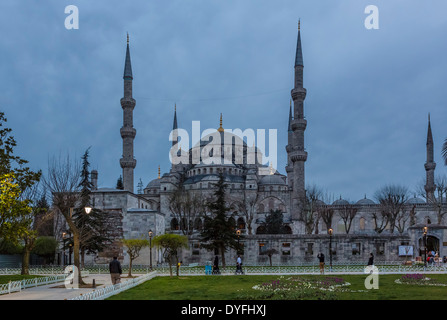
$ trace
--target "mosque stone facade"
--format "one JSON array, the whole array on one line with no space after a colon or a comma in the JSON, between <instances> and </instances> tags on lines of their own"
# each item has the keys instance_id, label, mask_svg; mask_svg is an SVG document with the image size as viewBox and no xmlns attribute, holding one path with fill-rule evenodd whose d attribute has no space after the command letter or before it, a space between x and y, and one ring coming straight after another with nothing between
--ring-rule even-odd
<instances>
[{"instance_id":1,"label":"mosque stone facade","mask_svg":"<svg viewBox=\"0 0 447 320\"><path fill-rule=\"evenodd\" d=\"M119 218L116 238L148 238L148 230L152 231L154 236L170 232L183 234L181 229L186 225L170 210L171 196L181 179L186 190L204 198L211 197L214 191L214 184L218 179L218 173L222 172L228 185L227 194L228 204L232 205L236 225L242 232L240 240L244 248L243 259L246 264L267 264L270 258L265 254L267 249L275 249L277 253L272 256L272 263L278 265L314 263L319 252L323 252L329 262L329 248L332 247L332 258L334 262L366 262L371 251L378 261L415 260L424 250L423 227L428 226L428 247L439 252L440 256L447 255L447 229L444 218L439 221L434 207L425 200L415 197L408 200L404 209L412 212L401 231L386 228L380 233L376 231L372 213L381 211L381 205L366 197L352 204L342 199L322 205L334 211L331 227L333 231L332 235L328 234L328 227L321 219L310 235L300 217L303 209L303 200L306 196L305 181L305 165L308 155L305 149L304 134L307 124L304 114L304 101L307 93L303 79L304 64L300 30L298 34L294 68L295 80L292 88L288 124L288 141L285 149L288 161L284 174L259 162L261 150L244 142L240 137L226 131L222 126L222 115L219 129L201 140L197 145L187 151L179 149L177 111L174 112L172 157L183 157L189 161L172 164L170 171L149 182L142 194L135 194L133 173L136 163L133 153L133 143L136 133L132 119L136 102L132 96L132 84L133 78L130 57L129 40L127 44L124 75L124 96L121 100L123 111L123 126L120 131L123 142L123 155L120 161L123 172L124 190L97 188L98 172L92 172L93 192L93 206L112 213ZM185 264L213 261L214 253L201 249L199 235L204 220L197 212L194 221L190 221L189 249L182 250L180 259ZM427 199L435 199L433 141L429 122L427 138L427 160L425 167L427 178L425 187ZM270 210L280 210L284 215L285 234L262 234L262 224ZM95 257L94 261L98 263L107 261L115 253L126 263L128 259L124 248L115 248ZM348 234L341 213L348 205L357 210ZM413 255L406 257L399 254L399 246L413 246ZM162 252L155 250L152 256L154 265L163 262ZM149 250L146 250L135 263L149 264ZM230 265L237 255L233 249L226 252L226 260ZM193 163L192 158L198 156L200 161ZM222 141L232 141L229 146Z\"/></svg>"}]
</instances>

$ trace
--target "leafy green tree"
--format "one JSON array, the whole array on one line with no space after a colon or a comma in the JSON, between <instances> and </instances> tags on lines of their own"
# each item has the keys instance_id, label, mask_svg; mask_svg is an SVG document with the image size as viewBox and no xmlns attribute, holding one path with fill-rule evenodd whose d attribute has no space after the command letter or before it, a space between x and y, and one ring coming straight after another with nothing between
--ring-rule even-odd
<instances>
[{"instance_id":1,"label":"leafy green tree","mask_svg":"<svg viewBox=\"0 0 447 320\"><path fill-rule=\"evenodd\" d=\"M0 111L0 187L1 191L0 200L0 238L9 241L17 243L17 241L29 233L30 221L28 217L31 211L31 201L25 197L27 190L40 180L41 175L41 171L35 172L30 169L27 165L29 162L14 154L14 148L18 145L11 133L13 129L4 127L7 120L4 113Z\"/></svg>"},{"instance_id":2,"label":"leafy green tree","mask_svg":"<svg viewBox=\"0 0 447 320\"><path fill-rule=\"evenodd\" d=\"M238 246L235 221L231 214L227 215L231 208L226 206L226 192L225 190L227 186L224 181L224 177L222 172L219 172L219 181L215 184L216 190L214 193L214 201L210 201L207 206L211 213L211 215L204 217L204 228L200 235L202 246L209 251L213 250L221 253L222 266L225 267L225 252L230 248L237 250Z\"/></svg>"},{"instance_id":3,"label":"leafy green tree","mask_svg":"<svg viewBox=\"0 0 447 320\"><path fill-rule=\"evenodd\" d=\"M265 222L261 225L263 225L265 229L264 229L266 234L282 234L286 233L283 218L283 213L278 209L276 210L270 210L270 212L266 215L265 220Z\"/></svg>"},{"instance_id":4,"label":"leafy green tree","mask_svg":"<svg viewBox=\"0 0 447 320\"><path fill-rule=\"evenodd\" d=\"M11 255L18 254L22 254L23 250L23 246L22 245L18 243L14 243L1 239L0 240L0 254L6 254Z\"/></svg>"},{"instance_id":5,"label":"leafy green tree","mask_svg":"<svg viewBox=\"0 0 447 320\"><path fill-rule=\"evenodd\" d=\"M129 256L130 261L129 264L129 268L128 277L132 277L132 269L133 261L140 256L140 252L144 247L148 247L150 242L146 239L122 239L122 244L127 248L127 252Z\"/></svg>"},{"instance_id":6,"label":"leafy green tree","mask_svg":"<svg viewBox=\"0 0 447 320\"><path fill-rule=\"evenodd\" d=\"M178 252L181 248L188 248L188 239L186 236L173 234L164 234L155 237L152 241L153 245L164 249L163 256L168 261L170 270L170 275L172 278L172 261L175 257L176 267L176 272L177 276L179 275Z\"/></svg>"},{"instance_id":7,"label":"leafy green tree","mask_svg":"<svg viewBox=\"0 0 447 320\"><path fill-rule=\"evenodd\" d=\"M28 199L20 200L22 192L13 172L8 174L4 174L0 176L0 239L2 239L17 244L18 240L29 233L29 216L32 211L31 203Z\"/></svg>"},{"instance_id":8,"label":"leafy green tree","mask_svg":"<svg viewBox=\"0 0 447 320\"><path fill-rule=\"evenodd\" d=\"M31 252L32 253L41 256L45 259L46 262L51 261L55 254L56 250L58 247L59 243L54 237L48 236L43 236L37 238L34 244L34 246Z\"/></svg>"}]
</instances>

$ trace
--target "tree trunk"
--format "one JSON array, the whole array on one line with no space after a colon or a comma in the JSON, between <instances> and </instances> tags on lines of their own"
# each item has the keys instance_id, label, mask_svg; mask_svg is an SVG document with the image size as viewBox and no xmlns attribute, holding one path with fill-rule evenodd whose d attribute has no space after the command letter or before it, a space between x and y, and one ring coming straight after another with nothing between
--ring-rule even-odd
<instances>
[{"instance_id":1,"label":"tree trunk","mask_svg":"<svg viewBox=\"0 0 447 320\"><path fill-rule=\"evenodd\" d=\"M81 285L85 285L81 275L80 255L80 249L79 236L78 232L76 228L71 228L71 229L73 233L73 243L74 241L73 250L73 256L74 264L77 269L78 273L78 284Z\"/></svg>"},{"instance_id":2,"label":"tree trunk","mask_svg":"<svg viewBox=\"0 0 447 320\"><path fill-rule=\"evenodd\" d=\"M176 272L177 278L179 275L179 268L178 257L176 254Z\"/></svg>"},{"instance_id":3,"label":"tree trunk","mask_svg":"<svg viewBox=\"0 0 447 320\"><path fill-rule=\"evenodd\" d=\"M225 250L223 246L221 248L221 257L222 263L222 267L224 270L226 266L225 257Z\"/></svg>"},{"instance_id":4,"label":"tree trunk","mask_svg":"<svg viewBox=\"0 0 447 320\"><path fill-rule=\"evenodd\" d=\"M29 275L29 265L31 250L29 245L26 241L25 245L24 250L22 257L22 262L21 275Z\"/></svg>"},{"instance_id":5,"label":"tree trunk","mask_svg":"<svg viewBox=\"0 0 447 320\"><path fill-rule=\"evenodd\" d=\"M132 267L133 259L134 258L130 257L129 268L128 276L129 278L132 277L131 271L132 273Z\"/></svg>"}]
</instances>

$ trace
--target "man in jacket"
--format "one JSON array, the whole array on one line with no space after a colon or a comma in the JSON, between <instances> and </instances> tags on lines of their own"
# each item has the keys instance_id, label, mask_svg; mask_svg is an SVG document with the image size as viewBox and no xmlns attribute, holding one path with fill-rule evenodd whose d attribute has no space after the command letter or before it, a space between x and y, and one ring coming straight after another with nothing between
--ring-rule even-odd
<instances>
[{"instance_id":1,"label":"man in jacket","mask_svg":"<svg viewBox=\"0 0 447 320\"><path fill-rule=\"evenodd\" d=\"M117 259L117 257L113 257L113 260L110 262L109 267L109 272L110 270L112 284L115 284L120 283L120 276L122 273L122 271L120 263Z\"/></svg>"}]
</instances>

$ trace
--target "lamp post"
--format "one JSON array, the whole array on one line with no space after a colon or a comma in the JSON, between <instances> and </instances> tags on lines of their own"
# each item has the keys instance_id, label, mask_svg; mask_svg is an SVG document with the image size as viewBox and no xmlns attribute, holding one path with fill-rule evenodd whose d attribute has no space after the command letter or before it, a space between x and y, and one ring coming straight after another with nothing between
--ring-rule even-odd
<instances>
[{"instance_id":1,"label":"lamp post","mask_svg":"<svg viewBox=\"0 0 447 320\"><path fill-rule=\"evenodd\" d=\"M330 271L332 271L332 238L333 230L331 227L328 231L330 240L329 245L330 262Z\"/></svg>"},{"instance_id":2,"label":"lamp post","mask_svg":"<svg viewBox=\"0 0 447 320\"><path fill-rule=\"evenodd\" d=\"M149 230L148 235L149 235L150 245L150 269L152 272L152 248L151 241L153 233L152 230Z\"/></svg>"},{"instance_id":3,"label":"lamp post","mask_svg":"<svg viewBox=\"0 0 447 320\"><path fill-rule=\"evenodd\" d=\"M63 251L62 264L64 268L65 265L65 244L66 232L64 232L62 233L63 245Z\"/></svg>"},{"instance_id":4,"label":"lamp post","mask_svg":"<svg viewBox=\"0 0 447 320\"><path fill-rule=\"evenodd\" d=\"M428 227L426 226L424 227L423 228L424 245L424 265L426 268L427 264L427 237Z\"/></svg>"},{"instance_id":5,"label":"lamp post","mask_svg":"<svg viewBox=\"0 0 447 320\"><path fill-rule=\"evenodd\" d=\"M238 229L236 231L238 242L237 250L237 254L241 253L240 252L240 237L241 231L242 230Z\"/></svg>"}]
</instances>

